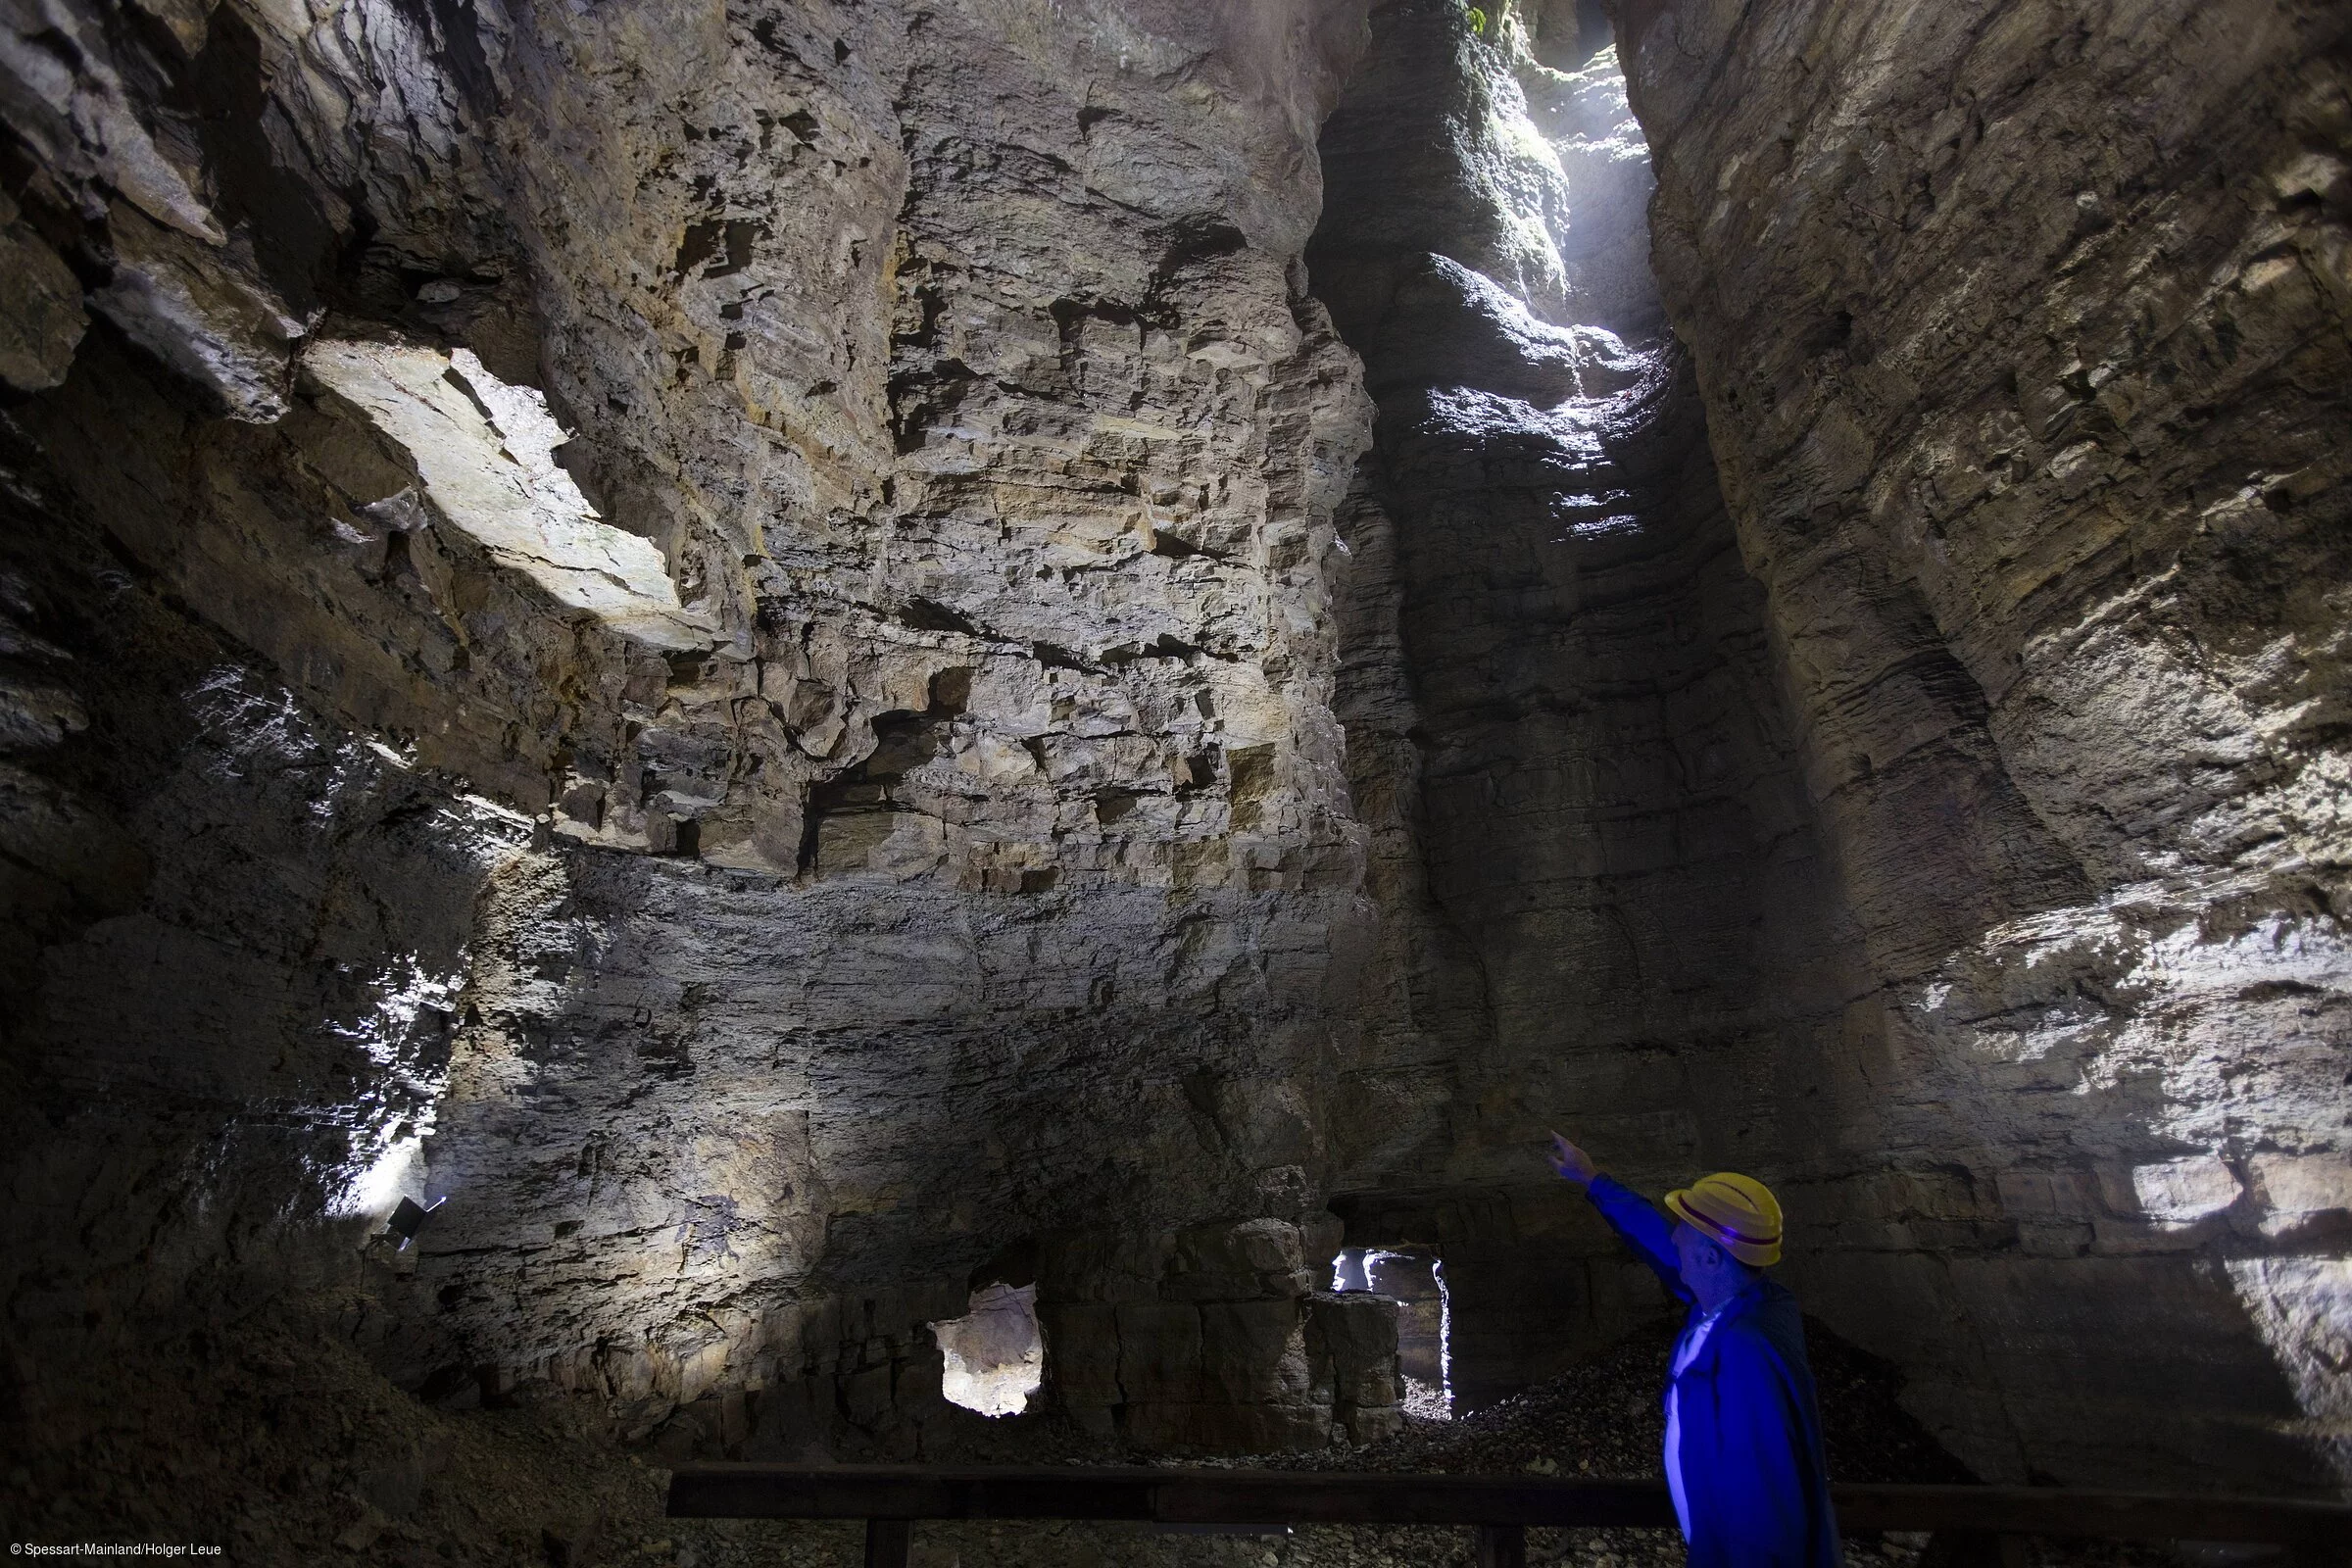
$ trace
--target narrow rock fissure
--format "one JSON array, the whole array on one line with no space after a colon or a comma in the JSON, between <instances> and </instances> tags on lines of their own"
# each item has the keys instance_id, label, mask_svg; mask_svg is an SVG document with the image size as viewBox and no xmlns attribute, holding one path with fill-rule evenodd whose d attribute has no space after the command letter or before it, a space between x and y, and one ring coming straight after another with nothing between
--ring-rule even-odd
<instances>
[{"instance_id":1,"label":"narrow rock fissure","mask_svg":"<svg viewBox=\"0 0 2352 1568\"><path fill-rule=\"evenodd\" d=\"M1739 559L1688 354L1668 328L1648 263L1649 150L1627 103L1614 46L1575 6L1541 8L1481 32L1458 5L1406 1L1373 6L1371 46L1321 133L1327 203L1306 263L1343 339L1359 353L1380 414L1346 517L1376 544L1351 554L1339 691L1354 799L1388 805L1372 824L1385 971L1405 978L1348 1093L1404 1114L1342 1116L1341 1213L1377 1215L1398 1235L1448 1235L1464 1209L1510 1213L1508 1229L1447 1253L1463 1335L1455 1382L1468 1408L1494 1402L1622 1335L1651 1304L1595 1296L1581 1276L1612 1245L1600 1234L1525 1264L1517 1231L1559 1229L1568 1201L1531 1183L1523 1148L1489 1144L1467 1108L1499 1090L1656 1129L1614 1150L1619 1162L1663 1175L1733 1140L1754 1164L1788 1157L1768 1115L1710 1125L1690 1087L1724 1051L1793 1054L1846 1000L1822 981L1838 914L1796 769L1797 740L1770 656L1763 595ZM1411 1093L1432 1059L1449 1063L1445 1095Z\"/></svg>"}]
</instances>

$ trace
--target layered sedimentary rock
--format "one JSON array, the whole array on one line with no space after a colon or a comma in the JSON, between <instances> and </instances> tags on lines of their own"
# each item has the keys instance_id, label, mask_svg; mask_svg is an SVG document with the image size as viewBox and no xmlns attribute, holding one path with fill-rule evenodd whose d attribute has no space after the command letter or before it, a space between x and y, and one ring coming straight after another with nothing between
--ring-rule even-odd
<instances>
[{"instance_id":1,"label":"layered sedimentary rock","mask_svg":"<svg viewBox=\"0 0 2352 1568\"><path fill-rule=\"evenodd\" d=\"M2352 385L2347 19L2327 6L1637 5L1618 18L1631 93L1658 164L1654 252L1669 315L1692 350L1725 490L1804 725L1806 772L1861 939L1862 976L1814 1113L1789 1131L1803 1275L1844 1330L1919 1370L1913 1396L1980 1466L1996 1473L2322 1484L2345 1451L2352 1142L2345 912L2346 388Z\"/></svg>"},{"instance_id":2,"label":"layered sedimentary rock","mask_svg":"<svg viewBox=\"0 0 2352 1568\"><path fill-rule=\"evenodd\" d=\"M1351 1033L1362 845L1341 775L1326 566L1369 409L1296 262L1317 210L1313 130L1360 30L1345 8L401 7L60 9L13 33L7 122L23 154L8 358L15 538L11 709L12 1029L11 1313L50 1367L300 1285L400 1384L442 1401L580 1390L643 1432L704 1396L686 1438L917 1446L945 1411L928 1322L958 1315L975 1266L1047 1238L1066 1260L1102 1226L1198 1250L1237 1224L1320 1236L1326 1077ZM1187 1346L1146 1346L1153 1383L1067 1395L1106 1412L1159 1399L1152 1441L1215 1446L1324 1440L1387 1407L1355 1305L1317 1307L1299 1260L1220 1293L1178 1265L1167 1290L1205 1325ZM401 1196L445 1200L409 1250L359 1247ZM1046 1311L1131 1290L1063 1265L1044 1278ZM19 1402L52 1422L81 1396L31 1360Z\"/></svg>"},{"instance_id":3,"label":"layered sedimentary rock","mask_svg":"<svg viewBox=\"0 0 2352 1568\"><path fill-rule=\"evenodd\" d=\"M11 1497L193 1446L194 1418L114 1394L159 1342L197 1379L220 1345L264 1347L223 1384L259 1401L233 1484L366 1499L353 1541L416 1500L419 1469L273 1388L359 1361L441 1408L544 1398L661 1453L930 1451L978 1426L944 1402L932 1331L988 1287L1037 1293L1048 1402L1096 1437L1162 1448L1307 1446L1395 1425L1396 1321L1371 1295L1321 1290L1342 1242L1443 1257L1452 1379L1470 1404L1546 1372L1665 1302L1538 1161L1556 1124L1645 1187L1735 1164L1783 1187L1809 1306L1912 1371L1915 1407L1987 1475L2328 1486L2347 1419L2342 464L2347 175L2344 25L2325 7L1579 4L961 0L953 5L42 2L0 27L0 808L8 1361ZM442 1200L405 1251L368 1240L400 1198ZM278 1419L344 1446L287 1461Z\"/></svg>"},{"instance_id":4,"label":"layered sedimentary rock","mask_svg":"<svg viewBox=\"0 0 2352 1568\"><path fill-rule=\"evenodd\" d=\"M1372 49L1324 137L1331 203L1308 259L1383 412L1348 533L1356 551L1344 710L1384 921L1383 993L1348 1096L1339 1184L1351 1242L1437 1247L1451 1283L1456 1381L1473 1404L1549 1366L1657 1302L1571 1204L1519 1177L1553 1123L1653 1190L1717 1164L1766 1173L1790 1199L1793 1273L1831 1321L1912 1368L1914 1404L1985 1474L2331 1486L2341 1451L2345 1182L2340 688L2344 247L2341 24L2286 12L2233 33L2225 70L2180 79L2218 16L2165 10L1799 13L1651 4L1617 18L1660 184L1650 217L1664 298L1615 258L1646 172L1578 7L1503 8L1483 30L1456 6L1376 6Z\"/></svg>"},{"instance_id":5,"label":"layered sedimentary rock","mask_svg":"<svg viewBox=\"0 0 2352 1568\"><path fill-rule=\"evenodd\" d=\"M1040 1284L1041 1321L1052 1348L1057 1402L1082 1428L1152 1448L1187 1447L1229 1432L1247 1452L1319 1446L1330 1440L1334 1421L1350 1441L1369 1442L1398 1429L1397 1316L1394 1300L1365 1293L1335 1295L1317 1291L1316 1267L1337 1250L1340 1224L1328 1216L1304 1228L1270 1219L1191 1228L1174 1234L1099 1235L1059 1242L1047 1249Z\"/></svg>"},{"instance_id":6,"label":"layered sedimentary rock","mask_svg":"<svg viewBox=\"0 0 2352 1568\"><path fill-rule=\"evenodd\" d=\"M1740 565L1687 355L1667 332L1642 256L1648 165L1605 38L1561 36L1577 18L1502 15L1482 35L1457 5L1408 0L1374 8L1372 47L1322 139L1330 202L1308 259L1380 406L1377 446L1348 514L1352 595L1344 700L1357 798L1376 833L1371 884L1383 901L1386 961L1364 1057L1345 1082L1341 1171L1352 1243L1437 1246L1451 1292L1451 1381L1473 1407L1552 1372L1661 1303L1538 1156L1546 1125L1568 1126L1643 1180L1681 1176L1701 1159L1753 1166L1778 1159L1781 1116L1802 1101L1842 1001L1829 956L1837 910L1765 633L1763 597Z\"/></svg>"}]
</instances>

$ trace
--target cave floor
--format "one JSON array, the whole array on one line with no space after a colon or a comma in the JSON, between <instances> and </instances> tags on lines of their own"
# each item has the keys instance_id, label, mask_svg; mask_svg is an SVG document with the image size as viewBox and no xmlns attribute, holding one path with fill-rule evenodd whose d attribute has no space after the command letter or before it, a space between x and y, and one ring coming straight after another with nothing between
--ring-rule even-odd
<instances>
[{"instance_id":1,"label":"cave floor","mask_svg":"<svg viewBox=\"0 0 2352 1568\"><path fill-rule=\"evenodd\" d=\"M575 1401L453 1411L434 1408L395 1389L347 1347L288 1319L129 1351L83 1385L93 1396L71 1403L34 1399L19 1432L42 1437L41 1453L9 1457L0 1473L0 1513L12 1541L151 1543L220 1546L222 1559L241 1563L530 1564L561 1568L832 1568L861 1561L860 1531L841 1524L667 1520L662 1511L666 1475L656 1454L624 1444ZM1454 1421L1412 1420L1403 1434L1367 1447L1195 1462L1289 1468L1652 1476L1661 1434L1656 1396L1672 1333L1662 1326L1637 1333L1584 1364L1494 1407ZM1470 1563L1469 1533L1436 1528L1305 1527L1287 1537L1165 1535L1146 1526L1042 1523L918 1524L913 1560L923 1568L1375 1568ZM1962 1482L1969 1474L1899 1408L1892 1370L1812 1328L1834 1474L1855 1481ZM933 1458L956 1462L1136 1462L1140 1456L1041 1416L988 1423ZM1669 1531L1531 1531L1529 1562L1629 1568L1681 1563L1682 1545ZM2034 1561L2088 1568L2177 1562L2158 1546L2037 1544ZM1848 1543L1849 1568L1912 1568L1923 1543L1895 1539Z\"/></svg>"}]
</instances>

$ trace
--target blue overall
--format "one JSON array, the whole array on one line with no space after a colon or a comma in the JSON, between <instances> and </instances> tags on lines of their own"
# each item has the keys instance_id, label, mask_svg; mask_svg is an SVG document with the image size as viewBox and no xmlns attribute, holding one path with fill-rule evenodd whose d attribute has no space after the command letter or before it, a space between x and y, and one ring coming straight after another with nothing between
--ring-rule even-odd
<instances>
[{"instance_id":1,"label":"blue overall","mask_svg":"<svg viewBox=\"0 0 2352 1568\"><path fill-rule=\"evenodd\" d=\"M1839 1568L1841 1552L1830 1500L1815 1388L1804 1347L1801 1314L1793 1295L1773 1280L1760 1278L1708 1318L1693 1305L1675 1350L1666 1397L1670 1425L1665 1461L1686 1536L1690 1568ZM1601 1215L1658 1274L1678 1299L1690 1303L1667 1221L1647 1201L1607 1176L1597 1176L1587 1194Z\"/></svg>"}]
</instances>

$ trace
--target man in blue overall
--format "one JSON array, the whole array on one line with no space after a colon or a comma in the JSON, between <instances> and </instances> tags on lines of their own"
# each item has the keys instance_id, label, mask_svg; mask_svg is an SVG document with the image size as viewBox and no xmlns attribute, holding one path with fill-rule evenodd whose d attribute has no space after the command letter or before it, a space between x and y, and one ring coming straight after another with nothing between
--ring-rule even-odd
<instances>
[{"instance_id":1,"label":"man in blue overall","mask_svg":"<svg viewBox=\"0 0 2352 1568\"><path fill-rule=\"evenodd\" d=\"M1837 1568L1842 1558L1830 1500L1814 1383L1805 1351L1800 1309L1792 1294L1761 1271L1781 1257L1782 1214L1770 1191L1748 1176L1711 1174L1666 1197L1672 1225L1638 1195L1600 1172L1586 1152L1555 1132L1551 1163L1558 1175L1583 1189L1598 1212L1690 1309L1674 1351L1664 1401L1667 1421L1663 1461L1692 1568Z\"/></svg>"}]
</instances>

